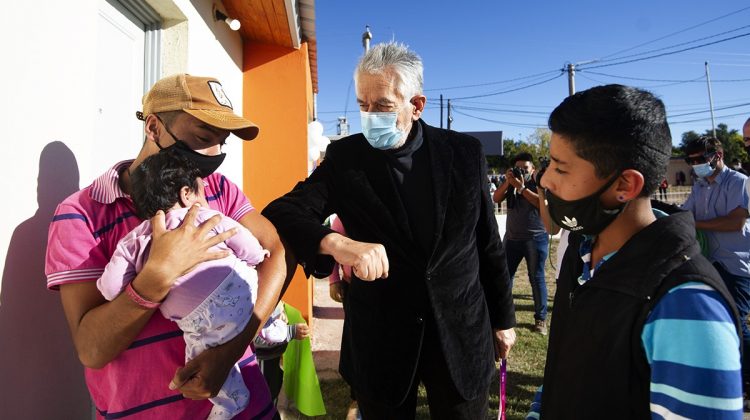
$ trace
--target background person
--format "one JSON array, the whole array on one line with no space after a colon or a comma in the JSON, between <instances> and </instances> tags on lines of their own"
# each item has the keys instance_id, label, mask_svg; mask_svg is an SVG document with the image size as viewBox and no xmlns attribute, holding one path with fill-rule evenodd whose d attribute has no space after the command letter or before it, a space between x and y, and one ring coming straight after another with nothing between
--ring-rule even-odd
<instances>
[{"instance_id":1,"label":"background person","mask_svg":"<svg viewBox=\"0 0 750 420\"><path fill-rule=\"evenodd\" d=\"M732 169L746 176L749 174L743 169L743 168L741 163L739 159L736 158L732 160L731 169Z\"/></svg>"},{"instance_id":2,"label":"background person","mask_svg":"<svg viewBox=\"0 0 750 420\"><path fill-rule=\"evenodd\" d=\"M281 364L281 360L288 343L292 340L301 340L310 337L310 327L305 323L290 323L284 309L285 303L281 300L267 321L262 332L254 340L259 366L268 385L275 406L278 402L278 398L283 382L284 373Z\"/></svg>"},{"instance_id":3,"label":"background person","mask_svg":"<svg viewBox=\"0 0 750 420\"><path fill-rule=\"evenodd\" d=\"M658 189L659 195L659 199L664 202L666 202L667 198L667 193L669 185L667 180L665 177L660 183Z\"/></svg>"},{"instance_id":4,"label":"background person","mask_svg":"<svg viewBox=\"0 0 750 420\"><path fill-rule=\"evenodd\" d=\"M526 260L529 281L531 285L535 320L534 331L544 335L547 334L546 318L547 314L547 289L545 279L545 267L549 246L549 237L539 213L539 199L537 191L536 174L532 156L528 153L520 153L512 159L513 167L506 172L505 180L493 195L493 200L499 205L503 200L507 200L507 216L505 236L503 242L505 246L509 275L512 281L519 264L522 260Z\"/></svg>"},{"instance_id":5,"label":"background person","mask_svg":"<svg viewBox=\"0 0 750 420\"><path fill-rule=\"evenodd\" d=\"M750 350L750 330L747 325L747 318L750 311L750 220L748 220L748 202L750 198L746 187L747 177L727 167L723 161L723 149L719 140L715 138L703 136L688 142L684 147L685 159L699 178L693 185L691 192L682 208L691 212L695 219L695 228L701 231L706 241L707 256L718 272L732 295L742 321L743 347ZM750 390L750 361L747 350L743 354L743 379L745 391Z\"/></svg>"}]
</instances>

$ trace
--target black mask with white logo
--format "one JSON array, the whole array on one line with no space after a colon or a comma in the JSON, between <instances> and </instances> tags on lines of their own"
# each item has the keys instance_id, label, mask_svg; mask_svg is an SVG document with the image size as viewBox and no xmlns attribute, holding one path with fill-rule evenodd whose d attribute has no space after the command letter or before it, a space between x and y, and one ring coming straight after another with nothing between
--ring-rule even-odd
<instances>
[{"instance_id":1,"label":"black mask with white logo","mask_svg":"<svg viewBox=\"0 0 750 420\"><path fill-rule=\"evenodd\" d=\"M201 178L204 178L216 171L223 162L226 156L225 152L211 156L202 154L193 150L184 142L180 140L168 129L166 125L162 122L166 131L175 141L175 143L165 148L160 145L157 140L156 144L161 151L173 149L180 155L191 161L199 169Z\"/></svg>"},{"instance_id":2,"label":"black mask with white logo","mask_svg":"<svg viewBox=\"0 0 750 420\"><path fill-rule=\"evenodd\" d=\"M602 205L600 198L603 193L610 187L620 175L616 175L601 188L591 195L577 200L570 201L564 200L556 196L547 189L545 195L551 219L562 228L574 232L589 235L596 235L606 228L620 213L625 206L625 203L614 209L605 209Z\"/></svg>"}]
</instances>

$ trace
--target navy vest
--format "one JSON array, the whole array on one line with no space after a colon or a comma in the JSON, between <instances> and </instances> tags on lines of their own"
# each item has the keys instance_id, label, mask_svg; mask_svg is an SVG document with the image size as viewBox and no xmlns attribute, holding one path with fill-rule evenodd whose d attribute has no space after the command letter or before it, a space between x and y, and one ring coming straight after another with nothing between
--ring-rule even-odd
<instances>
[{"instance_id":1,"label":"navy vest","mask_svg":"<svg viewBox=\"0 0 750 420\"><path fill-rule=\"evenodd\" d=\"M656 221L635 235L582 286L577 281L583 268L579 252L580 236L572 234L564 259L555 298L542 397L542 419L650 419L650 369L641 343L641 334L650 311L670 289L688 282L703 282L718 291L732 309L739 335L738 315L730 294L713 266L702 256L695 240L694 225L691 213L681 212Z\"/></svg>"}]
</instances>

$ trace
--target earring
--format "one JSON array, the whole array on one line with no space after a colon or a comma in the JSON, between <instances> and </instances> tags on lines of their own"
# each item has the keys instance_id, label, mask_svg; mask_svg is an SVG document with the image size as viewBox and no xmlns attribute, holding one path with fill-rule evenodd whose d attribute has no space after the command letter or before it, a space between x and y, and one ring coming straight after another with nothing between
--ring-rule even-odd
<instances>
[{"instance_id":1,"label":"earring","mask_svg":"<svg viewBox=\"0 0 750 420\"><path fill-rule=\"evenodd\" d=\"M625 202L626 201L624 196L621 195L617 197L618 201L623 202Z\"/></svg>"}]
</instances>

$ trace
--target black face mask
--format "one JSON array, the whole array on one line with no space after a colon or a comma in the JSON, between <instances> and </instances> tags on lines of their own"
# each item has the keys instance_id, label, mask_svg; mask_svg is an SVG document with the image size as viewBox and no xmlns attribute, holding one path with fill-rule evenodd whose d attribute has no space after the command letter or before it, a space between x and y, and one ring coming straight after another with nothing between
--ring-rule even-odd
<instances>
[{"instance_id":1,"label":"black face mask","mask_svg":"<svg viewBox=\"0 0 750 420\"><path fill-rule=\"evenodd\" d=\"M191 149L187 144L180 140L168 129L166 125L162 121L162 124L167 132L175 141L175 143L165 148L160 145L157 140L156 144L162 152L163 151L172 149L182 156L194 163L200 172L200 176L204 178L213 173L214 173L223 162L226 156L225 152L212 156L202 154Z\"/></svg>"},{"instance_id":2,"label":"black face mask","mask_svg":"<svg viewBox=\"0 0 750 420\"><path fill-rule=\"evenodd\" d=\"M547 190L545 194L551 218L562 228L573 232L590 235L594 235L598 234L611 223L618 216L625 206L625 203L614 209L604 209L600 200L601 194L611 186L619 175L614 177L609 181L599 190L591 195L574 201L566 201L554 195L551 191Z\"/></svg>"}]
</instances>

